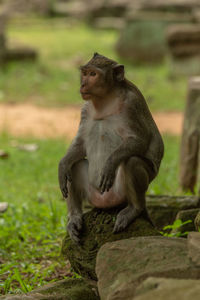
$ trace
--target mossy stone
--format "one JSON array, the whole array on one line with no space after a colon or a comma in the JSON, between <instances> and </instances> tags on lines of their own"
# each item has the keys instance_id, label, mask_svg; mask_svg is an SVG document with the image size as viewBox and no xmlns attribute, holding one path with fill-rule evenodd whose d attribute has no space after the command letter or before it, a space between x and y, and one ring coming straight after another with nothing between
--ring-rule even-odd
<instances>
[{"instance_id":1,"label":"mossy stone","mask_svg":"<svg viewBox=\"0 0 200 300\"><path fill-rule=\"evenodd\" d=\"M0 297L0 299L5 300L61 300L97 300L101 299L99 298L96 286L87 280L74 278L75 279L66 279L62 280L52 283L50 283L27 294L13 295L7 295Z\"/></svg>"},{"instance_id":2,"label":"mossy stone","mask_svg":"<svg viewBox=\"0 0 200 300\"><path fill-rule=\"evenodd\" d=\"M142 20L136 20L128 22L125 27L122 31L119 39L116 46L116 49L119 55L120 56L133 63L138 64L160 63L163 59L166 54L165 29L167 25L165 21L161 20L149 20L146 19Z\"/></svg>"},{"instance_id":3,"label":"mossy stone","mask_svg":"<svg viewBox=\"0 0 200 300\"><path fill-rule=\"evenodd\" d=\"M132 237L147 236L155 236L161 234L142 216L138 218L131 224L127 227L125 231L115 234L113 233L113 229L116 217L121 208L120 207L107 210L103 210L95 208L88 212L83 215L83 227L80 236L81 239L80 244L76 244L76 243L72 241L67 233L63 241L62 250L63 255L69 260L74 271L83 277L95 280L97 280L95 271L96 257L97 253L101 246L107 242L110 242L118 240L125 239Z\"/></svg>"}]
</instances>

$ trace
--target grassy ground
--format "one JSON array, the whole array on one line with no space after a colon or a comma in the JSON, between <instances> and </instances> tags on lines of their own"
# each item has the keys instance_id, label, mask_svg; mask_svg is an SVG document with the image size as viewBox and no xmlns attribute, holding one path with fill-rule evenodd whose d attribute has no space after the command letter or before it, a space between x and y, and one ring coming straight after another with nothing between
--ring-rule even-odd
<instances>
[{"instance_id":1,"label":"grassy ground","mask_svg":"<svg viewBox=\"0 0 200 300\"><path fill-rule=\"evenodd\" d=\"M88 61L94 52L98 52L125 64L126 70L127 78L134 82L143 92L152 110L183 110L185 102L186 92L186 78L173 78L170 74L168 61L159 66L135 66L131 65L117 57L114 48L115 43L118 37L118 32L112 31L95 30L83 24L69 21L35 20L26 20L25 23L21 22L12 22L8 29L8 41L12 44L17 41L36 48L39 52L39 60L35 63L15 63L9 64L5 70L0 70L0 102L14 102L31 101L35 104L57 106L80 102L79 89L79 74L78 67L82 64Z\"/></svg>"},{"instance_id":2,"label":"grassy ground","mask_svg":"<svg viewBox=\"0 0 200 300\"><path fill-rule=\"evenodd\" d=\"M9 202L9 208L7 212L0 215L0 261L1 265L0 274L0 293L23 291L24 292L44 284L49 281L70 276L74 276L66 265L66 263L60 255L61 242L64 235L66 223L66 210L64 201L62 200L57 181L57 166L59 160L65 152L67 146L63 141L57 140L17 140L19 144L34 142L40 147L36 152L26 152L12 146L13 142L12 138L4 134L0 139L1 148L5 149L10 154L8 159L0 160L0 201L5 201ZM149 193L154 194L178 194L178 159L179 139L165 136L165 140L166 154L162 164L159 176L151 185L149 189Z\"/></svg>"},{"instance_id":3,"label":"grassy ground","mask_svg":"<svg viewBox=\"0 0 200 300\"><path fill-rule=\"evenodd\" d=\"M57 180L57 167L58 161L64 152L66 147L63 142L50 140L30 141L35 142L39 145L39 150L35 152L27 152L11 146L13 142L10 137L4 135L0 140L1 147L9 152L9 158L0 161L0 191L1 189L0 201L5 201L9 202L9 207L8 211L0 216L0 230L1 234L0 241L0 291L4 293L15 290L19 287L23 291L30 290L34 287L53 279L70 275L70 271L66 264L60 256L61 241L65 231L65 204L59 192ZM17 141L23 143L27 141Z\"/></svg>"}]
</instances>

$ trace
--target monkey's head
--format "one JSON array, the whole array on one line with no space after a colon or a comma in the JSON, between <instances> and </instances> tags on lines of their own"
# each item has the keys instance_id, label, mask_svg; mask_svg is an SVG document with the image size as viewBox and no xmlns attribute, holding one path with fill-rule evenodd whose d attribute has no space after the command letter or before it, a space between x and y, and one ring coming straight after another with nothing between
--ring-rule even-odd
<instances>
[{"instance_id":1,"label":"monkey's head","mask_svg":"<svg viewBox=\"0 0 200 300\"><path fill-rule=\"evenodd\" d=\"M97 53L95 53L91 60L86 64L80 68L81 72L81 84L80 91L81 95L84 100L96 99L100 99L109 93L118 85L124 81L124 66L120 65L116 62Z\"/></svg>"}]
</instances>

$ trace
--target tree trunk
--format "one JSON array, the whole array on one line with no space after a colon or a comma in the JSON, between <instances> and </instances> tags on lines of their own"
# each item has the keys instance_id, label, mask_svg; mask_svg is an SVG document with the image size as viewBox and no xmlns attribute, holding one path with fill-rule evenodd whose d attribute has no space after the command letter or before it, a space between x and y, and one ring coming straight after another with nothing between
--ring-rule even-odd
<instances>
[{"instance_id":1,"label":"tree trunk","mask_svg":"<svg viewBox=\"0 0 200 300\"><path fill-rule=\"evenodd\" d=\"M180 182L181 186L185 191L189 190L195 193L195 187L198 183L199 186L200 175L199 173L200 171L200 77L194 77L190 79L189 85L189 89L186 107L184 121L182 138L181 149L180 174Z\"/></svg>"}]
</instances>

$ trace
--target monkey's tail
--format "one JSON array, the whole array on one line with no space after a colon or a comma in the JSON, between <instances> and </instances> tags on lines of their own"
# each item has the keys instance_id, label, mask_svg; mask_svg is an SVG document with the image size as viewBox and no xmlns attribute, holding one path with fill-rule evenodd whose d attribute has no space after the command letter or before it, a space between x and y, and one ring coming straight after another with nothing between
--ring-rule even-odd
<instances>
[{"instance_id":1,"label":"monkey's tail","mask_svg":"<svg viewBox=\"0 0 200 300\"><path fill-rule=\"evenodd\" d=\"M142 211L141 216L145 218L143 219L146 219L155 229L155 225L151 219L148 212L146 208Z\"/></svg>"}]
</instances>

